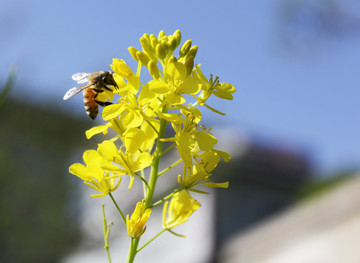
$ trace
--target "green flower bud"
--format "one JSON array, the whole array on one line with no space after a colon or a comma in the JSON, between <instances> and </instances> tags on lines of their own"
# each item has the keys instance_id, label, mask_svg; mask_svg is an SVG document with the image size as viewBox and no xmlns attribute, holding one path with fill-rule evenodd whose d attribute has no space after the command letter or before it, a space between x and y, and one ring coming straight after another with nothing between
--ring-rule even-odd
<instances>
[{"instance_id":1,"label":"green flower bud","mask_svg":"<svg viewBox=\"0 0 360 263\"><path fill-rule=\"evenodd\" d=\"M179 53L180 57L182 57L186 56L190 49L192 44L192 40L187 40L181 47Z\"/></svg>"},{"instance_id":2,"label":"green flower bud","mask_svg":"<svg viewBox=\"0 0 360 263\"><path fill-rule=\"evenodd\" d=\"M156 63L153 61L151 59L147 65L149 72L154 79L159 79L160 75L159 70Z\"/></svg>"},{"instance_id":3,"label":"green flower bud","mask_svg":"<svg viewBox=\"0 0 360 263\"><path fill-rule=\"evenodd\" d=\"M169 36L169 42L168 40L169 46L169 47L172 53L176 48L177 46L176 47L177 42L176 38L173 36Z\"/></svg>"},{"instance_id":4,"label":"green flower bud","mask_svg":"<svg viewBox=\"0 0 360 263\"><path fill-rule=\"evenodd\" d=\"M197 53L198 49L198 46L196 45L192 47L191 48L186 56L191 56L195 57Z\"/></svg>"},{"instance_id":5,"label":"green flower bud","mask_svg":"<svg viewBox=\"0 0 360 263\"><path fill-rule=\"evenodd\" d=\"M158 35L158 39L160 40L164 37L166 37L166 35L164 31L162 30L161 30Z\"/></svg>"},{"instance_id":6,"label":"green flower bud","mask_svg":"<svg viewBox=\"0 0 360 263\"><path fill-rule=\"evenodd\" d=\"M136 54L142 65L146 66L150 60L148 56L143 52L141 51L137 51Z\"/></svg>"},{"instance_id":7,"label":"green flower bud","mask_svg":"<svg viewBox=\"0 0 360 263\"><path fill-rule=\"evenodd\" d=\"M139 60L136 54L137 51L139 51L135 48L130 46L128 49L129 52L134 59L135 60L138 62Z\"/></svg>"},{"instance_id":8,"label":"green flower bud","mask_svg":"<svg viewBox=\"0 0 360 263\"><path fill-rule=\"evenodd\" d=\"M181 32L180 30L176 30L173 35L175 37L176 41L176 47L178 47L180 45L181 41Z\"/></svg>"},{"instance_id":9,"label":"green flower bud","mask_svg":"<svg viewBox=\"0 0 360 263\"><path fill-rule=\"evenodd\" d=\"M189 75L191 74L194 67L194 56L187 56L185 60L185 65L187 72L188 76Z\"/></svg>"},{"instance_id":10,"label":"green flower bud","mask_svg":"<svg viewBox=\"0 0 360 263\"><path fill-rule=\"evenodd\" d=\"M166 57L166 53L165 49L164 49L162 44L158 43L155 49L156 54L160 59L164 59Z\"/></svg>"},{"instance_id":11,"label":"green flower bud","mask_svg":"<svg viewBox=\"0 0 360 263\"><path fill-rule=\"evenodd\" d=\"M168 37L164 38L160 41L160 44L166 52L167 53L169 53L170 48L169 44Z\"/></svg>"},{"instance_id":12,"label":"green flower bud","mask_svg":"<svg viewBox=\"0 0 360 263\"><path fill-rule=\"evenodd\" d=\"M149 35L148 34L144 34L140 39L140 42L144 51L148 51L146 52L152 53L153 50L151 46L150 39Z\"/></svg>"},{"instance_id":13,"label":"green flower bud","mask_svg":"<svg viewBox=\"0 0 360 263\"><path fill-rule=\"evenodd\" d=\"M157 44L158 44L158 40L154 34L151 34L150 37L150 42L153 49L155 49Z\"/></svg>"},{"instance_id":14,"label":"green flower bud","mask_svg":"<svg viewBox=\"0 0 360 263\"><path fill-rule=\"evenodd\" d=\"M176 57L172 56L171 56L168 61L168 64L172 63L177 62L177 61Z\"/></svg>"}]
</instances>

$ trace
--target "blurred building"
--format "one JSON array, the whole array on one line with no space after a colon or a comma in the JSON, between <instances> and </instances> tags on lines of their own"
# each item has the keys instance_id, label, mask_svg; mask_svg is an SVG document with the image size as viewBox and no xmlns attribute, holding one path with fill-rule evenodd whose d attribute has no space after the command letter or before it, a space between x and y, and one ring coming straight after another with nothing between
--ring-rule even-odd
<instances>
[{"instance_id":1,"label":"blurred building","mask_svg":"<svg viewBox=\"0 0 360 263\"><path fill-rule=\"evenodd\" d=\"M310 262L319 263L356 263L360 262L359 246L360 240L360 177L354 177L321 194L308 199L304 202L297 205L246 231L233 237L232 239L228 240L223 248L219 262L226 263L306 263Z\"/></svg>"},{"instance_id":2,"label":"blurred building","mask_svg":"<svg viewBox=\"0 0 360 263\"><path fill-rule=\"evenodd\" d=\"M253 142L248 144L245 151L236 159L229 164L222 165L216 172L216 176L219 177L219 171L228 175L230 183L229 189L225 190L219 189L216 194L217 198L216 217L217 218L216 227L215 251L218 251L235 233L239 234L243 231L294 203L300 189L309 181L311 173L311 166L307 156L302 151L291 148L286 149L275 144L268 145L264 143Z\"/></svg>"}]
</instances>

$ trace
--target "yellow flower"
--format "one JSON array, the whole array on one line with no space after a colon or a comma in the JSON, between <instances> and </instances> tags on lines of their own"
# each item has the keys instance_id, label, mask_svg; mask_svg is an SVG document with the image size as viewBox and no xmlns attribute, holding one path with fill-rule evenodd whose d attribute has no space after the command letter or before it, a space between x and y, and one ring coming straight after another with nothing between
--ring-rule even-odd
<instances>
[{"instance_id":1,"label":"yellow flower","mask_svg":"<svg viewBox=\"0 0 360 263\"><path fill-rule=\"evenodd\" d=\"M185 188L190 189L195 186L199 184L206 179L211 175L205 171L204 167L200 164L195 164L192 169L192 172L187 171L186 170L182 176L180 174L178 177L178 182L180 186Z\"/></svg>"},{"instance_id":2,"label":"yellow flower","mask_svg":"<svg viewBox=\"0 0 360 263\"><path fill-rule=\"evenodd\" d=\"M115 180L114 176L110 176L108 172L104 171L101 167L104 165L104 161L98 153L97 151L93 150L89 150L84 152L83 157L84 163L85 161L86 166L80 163L75 163L69 167L69 172L84 180L84 183L90 187L98 191L102 192L102 194L92 195L90 196L95 197L99 197L104 196L117 189L121 181L121 178L118 178L118 181L115 185Z\"/></svg>"},{"instance_id":3,"label":"yellow flower","mask_svg":"<svg viewBox=\"0 0 360 263\"><path fill-rule=\"evenodd\" d=\"M228 83L221 83L219 82L219 78L217 76L214 81L212 74L209 80L207 80L207 79L202 72L199 66L195 65L196 70L195 71L196 74L201 84L200 84L202 92L201 93L197 99L198 99L198 103L199 105L203 105L212 94L222 99L232 100L234 98L233 97L232 93L236 92L236 90L234 86Z\"/></svg>"},{"instance_id":4,"label":"yellow flower","mask_svg":"<svg viewBox=\"0 0 360 263\"><path fill-rule=\"evenodd\" d=\"M220 155L218 154L218 150L213 149L197 155L199 156L196 157L200 157L200 162L196 159L197 163L192 167L192 171L186 170L183 171L183 174L178 176L178 182L180 186L194 192L202 193L206 193L205 191L199 190L193 187L200 185L204 185L210 187L215 187L228 188L228 182L220 183L215 183L210 181L210 176L211 176L210 172L216 167L220 160Z\"/></svg>"},{"instance_id":5,"label":"yellow flower","mask_svg":"<svg viewBox=\"0 0 360 263\"><path fill-rule=\"evenodd\" d=\"M145 134L145 139L140 149L143 152L150 152L152 149L154 145L158 135L157 131L159 130L160 126L159 122L157 120L156 122L152 121L151 124L151 126L148 122L144 122L141 127L141 129Z\"/></svg>"},{"instance_id":6,"label":"yellow flower","mask_svg":"<svg viewBox=\"0 0 360 263\"><path fill-rule=\"evenodd\" d=\"M129 185L129 188L131 188L135 177L135 173L146 168L151 165L153 157L147 152L143 152L138 154L124 153L121 146L119 152L113 142L109 140L105 140L105 141L98 145L98 153L107 161L116 163L121 167L115 166L108 166L103 169L107 169L112 172L122 174L128 174L131 178Z\"/></svg>"},{"instance_id":7,"label":"yellow flower","mask_svg":"<svg viewBox=\"0 0 360 263\"><path fill-rule=\"evenodd\" d=\"M101 133L103 133L105 136L108 132L108 128L112 128L119 136L121 136L125 130L125 128L123 124L119 119L115 118L110 120L109 121L109 122L104 125L101 125L93 127L86 131L86 135L87 139L89 139L95 135Z\"/></svg>"},{"instance_id":8,"label":"yellow flower","mask_svg":"<svg viewBox=\"0 0 360 263\"><path fill-rule=\"evenodd\" d=\"M124 97L120 100L118 104L113 104L105 107L102 114L104 120L110 120L119 116L119 118L125 128L126 129L134 127L138 127L142 124L144 120L141 109L136 99L135 95L129 94L128 96Z\"/></svg>"},{"instance_id":9,"label":"yellow flower","mask_svg":"<svg viewBox=\"0 0 360 263\"><path fill-rule=\"evenodd\" d=\"M173 195L168 208L168 202L164 203L163 214L163 229L170 229L187 221L192 214L202 205L191 197L189 193L185 189Z\"/></svg>"},{"instance_id":10,"label":"yellow flower","mask_svg":"<svg viewBox=\"0 0 360 263\"><path fill-rule=\"evenodd\" d=\"M145 201L141 201L143 202L138 202L134 211L132 215L130 220L128 215L127 214L126 223L128 234L131 238L138 238L145 232L146 228L145 224L149 218L151 213L151 209L147 208L146 210L145 206Z\"/></svg>"},{"instance_id":11,"label":"yellow flower","mask_svg":"<svg viewBox=\"0 0 360 263\"><path fill-rule=\"evenodd\" d=\"M128 82L126 87L128 91L134 94L136 94L139 88L140 84L140 78L134 74L130 67L122 60L118 59L113 59L113 63L109 66L113 69L114 73L114 78L117 83L119 82L118 80L122 78L125 78ZM124 83L120 83L118 84L122 84Z\"/></svg>"}]
</instances>

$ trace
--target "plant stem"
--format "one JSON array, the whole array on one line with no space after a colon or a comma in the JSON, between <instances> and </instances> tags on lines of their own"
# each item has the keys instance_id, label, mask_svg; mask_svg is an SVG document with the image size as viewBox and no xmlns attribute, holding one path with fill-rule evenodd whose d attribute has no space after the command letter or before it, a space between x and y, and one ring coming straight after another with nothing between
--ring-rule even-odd
<instances>
[{"instance_id":1,"label":"plant stem","mask_svg":"<svg viewBox=\"0 0 360 263\"><path fill-rule=\"evenodd\" d=\"M116 202L111 193L109 193L109 195L111 198L118 211L122 218L125 224L126 224L126 220L124 215L119 207Z\"/></svg>"},{"instance_id":2,"label":"plant stem","mask_svg":"<svg viewBox=\"0 0 360 263\"><path fill-rule=\"evenodd\" d=\"M163 119L161 119L160 124L159 136L158 138L153 161L151 168L149 183L149 188L147 192L145 206L147 208L151 207L151 205L155 188L156 183L158 176L158 171L161 155L162 157L162 149L163 143L160 139L164 138L167 122L167 121Z\"/></svg>"},{"instance_id":3,"label":"plant stem","mask_svg":"<svg viewBox=\"0 0 360 263\"><path fill-rule=\"evenodd\" d=\"M165 173L174 167L178 164L182 162L182 159L179 159L179 160L175 162L167 168L162 171L158 174L158 177Z\"/></svg>"},{"instance_id":4,"label":"plant stem","mask_svg":"<svg viewBox=\"0 0 360 263\"><path fill-rule=\"evenodd\" d=\"M162 203L170 198L176 193L184 189L184 187L180 187L182 188L175 189L172 193L161 199L152 205L151 208L156 206Z\"/></svg>"},{"instance_id":5,"label":"plant stem","mask_svg":"<svg viewBox=\"0 0 360 263\"><path fill-rule=\"evenodd\" d=\"M133 262L137 252L137 248L140 238L136 238L138 239L131 238L130 246L128 254L128 257L126 262L128 263L132 263Z\"/></svg>"},{"instance_id":6,"label":"plant stem","mask_svg":"<svg viewBox=\"0 0 360 263\"><path fill-rule=\"evenodd\" d=\"M107 253L108 258L109 262L110 263L111 263L111 259L109 250L110 244L109 246L108 238L110 230L109 226L107 224L105 215L105 211L104 204L102 204L103 221L104 235L104 247Z\"/></svg>"},{"instance_id":7,"label":"plant stem","mask_svg":"<svg viewBox=\"0 0 360 263\"><path fill-rule=\"evenodd\" d=\"M160 139L164 138L167 124L167 120L161 119L160 122L160 126L156 147L154 154L154 158L151 167L150 176L148 184L148 187L145 198L145 206L146 208L150 208L151 206L155 188L157 179L158 177L158 170L160 162L160 160L162 156L162 149L163 143ZM133 263L135 257L137 252L138 242L139 244L140 237L135 239L131 237L131 242L128 254L127 263ZM164 107L163 112L167 111L166 107Z\"/></svg>"},{"instance_id":8,"label":"plant stem","mask_svg":"<svg viewBox=\"0 0 360 263\"><path fill-rule=\"evenodd\" d=\"M146 243L140 248L136 251L138 252L141 251L141 250L154 240L164 232L167 230L165 229L162 230L156 235Z\"/></svg>"}]
</instances>

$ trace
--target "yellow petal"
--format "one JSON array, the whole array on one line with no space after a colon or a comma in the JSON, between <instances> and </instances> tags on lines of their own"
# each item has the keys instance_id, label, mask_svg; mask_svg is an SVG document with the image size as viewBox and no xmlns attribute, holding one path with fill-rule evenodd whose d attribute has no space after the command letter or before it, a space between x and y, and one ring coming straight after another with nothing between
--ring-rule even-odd
<instances>
[{"instance_id":1,"label":"yellow petal","mask_svg":"<svg viewBox=\"0 0 360 263\"><path fill-rule=\"evenodd\" d=\"M173 62L168 64L167 71L166 71L167 73L172 79L177 80L183 80L185 79L187 75L187 71L185 65L181 63L177 62Z\"/></svg>"},{"instance_id":2,"label":"yellow petal","mask_svg":"<svg viewBox=\"0 0 360 263\"><path fill-rule=\"evenodd\" d=\"M229 182L219 183L210 182L206 183L203 183L203 185L210 187L217 187L224 188L228 188L229 184Z\"/></svg>"},{"instance_id":3,"label":"yellow petal","mask_svg":"<svg viewBox=\"0 0 360 263\"><path fill-rule=\"evenodd\" d=\"M138 171L143 169L151 165L153 157L148 153L146 152L142 152L138 157L135 163L134 164L133 169L134 171Z\"/></svg>"},{"instance_id":4,"label":"yellow petal","mask_svg":"<svg viewBox=\"0 0 360 263\"><path fill-rule=\"evenodd\" d=\"M109 124L105 125L96 126L86 131L86 135L87 139L89 139L95 135L101 133L103 133L105 135L107 134L109 126Z\"/></svg>"},{"instance_id":5,"label":"yellow petal","mask_svg":"<svg viewBox=\"0 0 360 263\"><path fill-rule=\"evenodd\" d=\"M185 94L195 94L199 92L200 91L200 87L198 78L194 77L190 77L190 78L185 79L183 83L181 84L179 88L179 92Z\"/></svg>"},{"instance_id":6,"label":"yellow petal","mask_svg":"<svg viewBox=\"0 0 360 263\"><path fill-rule=\"evenodd\" d=\"M87 180L89 179L86 168L83 164L77 163L73 164L69 167L69 172L74 175L82 179L83 180Z\"/></svg>"},{"instance_id":7,"label":"yellow petal","mask_svg":"<svg viewBox=\"0 0 360 263\"><path fill-rule=\"evenodd\" d=\"M224 151L216 150L214 149L215 152L218 153L225 162L229 162L231 159L231 155L228 153Z\"/></svg>"},{"instance_id":8,"label":"yellow petal","mask_svg":"<svg viewBox=\"0 0 360 263\"><path fill-rule=\"evenodd\" d=\"M153 92L159 94L165 94L169 92L170 90L169 85L161 81L155 80L153 80L148 83L149 85L149 89Z\"/></svg>"},{"instance_id":9,"label":"yellow petal","mask_svg":"<svg viewBox=\"0 0 360 263\"><path fill-rule=\"evenodd\" d=\"M113 161L116 156L118 155L118 151L117 148L113 142L109 140L105 140L105 141L99 144L97 150L100 155L106 160L111 161Z\"/></svg>"},{"instance_id":10,"label":"yellow petal","mask_svg":"<svg viewBox=\"0 0 360 263\"><path fill-rule=\"evenodd\" d=\"M88 150L83 153L83 158L84 162L88 165L95 162L99 164L101 161L101 159L99 153L95 150Z\"/></svg>"},{"instance_id":11,"label":"yellow petal","mask_svg":"<svg viewBox=\"0 0 360 263\"><path fill-rule=\"evenodd\" d=\"M137 128L130 128L123 134L123 138L126 149L127 152L131 153L135 153L140 147L143 143L145 139L145 133L141 130Z\"/></svg>"},{"instance_id":12,"label":"yellow petal","mask_svg":"<svg viewBox=\"0 0 360 263\"><path fill-rule=\"evenodd\" d=\"M201 132L196 132L195 135L196 141L198 142L199 148L203 151L207 151L213 149L213 148L217 142L217 139L212 135L208 133L200 131Z\"/></svg>"},{"instance_id":13,"label":"yellow petal","mask_svg":"<svg viewBox=\"0 0 360 263\"><path fill-rule=\"evenodd\" d=\"M139 111L135 110L131 111L130 110L127 114L123 115L125 117L122 117L123 123L126 128L138 127L142 124L144 120L143 117Z\"/></svg>"},{"instance_id":14,"label":"yellow petal","mask_svg":"<svg viewBox=\"0 0 360 263\"><path fill-rule=\"evenodd\" d=\"M122 109L120 104L113 104L108 106L107 106L103 109L102 116L104 120L108 120L112 119L116 117L120 114Z\"/></svg>"}]
</instances>

